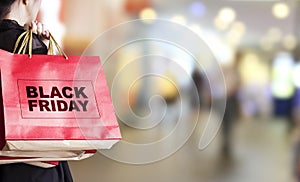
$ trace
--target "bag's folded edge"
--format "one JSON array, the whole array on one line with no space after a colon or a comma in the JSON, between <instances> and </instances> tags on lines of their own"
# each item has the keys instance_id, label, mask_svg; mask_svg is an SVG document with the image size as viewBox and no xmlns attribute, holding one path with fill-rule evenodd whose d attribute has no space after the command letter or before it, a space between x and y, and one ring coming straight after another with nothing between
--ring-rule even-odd
<instances>
[{"instance_id":1,"label":"bag's folded edge","mask_svg":"<svg viewBox=\"0 0 300 182\"><path fill-rule=\"evenodd\" d=\"M0 156L0 165L7 164L16 163L20 163L20 162L24 163L39 162L44 161L42 162L53 161L76 161L85 159L90 157L94 155L94 153L86 153L73 157L56 157L52 158L44 157L35 157L29 158L23 157L25 158L15 157L10 157ZM51 165L50 163L49 167Z\"/></svg>"},{"instance_id":2,"label":"bag's folded edge","mask_svg":"<svg viewBox=\"0 0 300 182\"><path fill-rule=\"evenodd\" d=\"M58 165L58 162L54 162L50 161L48 162L24 162L27 164L43 168L49 168L54 167Z\"/></svg>"},{"instance_id":3,"label":"bag's folded edge","mask_svg":"<svg viewBox=\"0 0 300 182\"><path fill-rule=\"evenodd\" d=\"M58 151L65 150L85 150L104 149L110 149L113 145L119 141L120 140L58 140L44 141L38 140L40 141L32 140L8 140L10 141L6 141L8 149L11 151L53 151L60 150Z\"/></svg>"}]
</instances>

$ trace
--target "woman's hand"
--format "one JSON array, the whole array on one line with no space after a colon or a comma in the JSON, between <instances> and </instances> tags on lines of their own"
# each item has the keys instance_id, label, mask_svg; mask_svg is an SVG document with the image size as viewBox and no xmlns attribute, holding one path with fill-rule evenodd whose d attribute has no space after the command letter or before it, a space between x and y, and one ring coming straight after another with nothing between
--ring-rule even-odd
<instances>
[{"instance_id":1,"label":"woman's hand","mask_svg":"<svg viewBox=\"0 0 300 182\"><path fill-rule=\"evenodd\" d=\"M50 33L46 26L42 23L37 21L32 21L29 25L25 25L25 29L31 29L35 34L39 35L43 42L47 45L49 42L50 37Z\"/></svg>"}]
</instances>

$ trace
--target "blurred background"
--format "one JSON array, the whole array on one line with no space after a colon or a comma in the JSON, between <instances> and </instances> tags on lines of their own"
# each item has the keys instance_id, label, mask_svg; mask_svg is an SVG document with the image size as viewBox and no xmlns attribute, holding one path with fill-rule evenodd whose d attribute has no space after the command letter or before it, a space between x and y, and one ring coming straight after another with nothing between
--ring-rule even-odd
<instances>
[{"instance_id":1,"label":"blurred background","mask_svg":"<svg viewBox=\"0 0 300 182\"><path fill-rule=\"evenodd\" d=\"M118 117L124 141L139 144L155 142L167 135L179 121L190 127L196 119L197 123L194 131L187 141L179 150L163 160L142 165L134 165L111 159L99 153L85 161L69 162L75 181L106 182L124 181L137 182L160 181L169 182L228 181L233 182L256 181L289 182L300 181L300 166L299 159L300 143L299 139L300 105L300 23L300 0L267 0L263 1L251 0L160 0L44 0L39 17L49 28L69 55L81 55L98 36L118 24L137 19L164 19L190 29L186 34L170 32L172 36L184 39L196 33L211 50L222 71L225 80L208 79L207 72L216 72L216 67L209 70L203 69L196 61L198 54L193 57L169 45L144 42L124 47L109 59L104 68L110 89L115 77L120 77L114 90L113 101ZM212 97L226 100L225 113L216 109L212 111L214 116L223 118L222 125L218 133L207 147L203 148L199 145L205 123L212 109ZM130 40L137 27L132 27L132 29L113 36L89 50L89 54L98 55L97 48L104 49L117 40ZM135 81L141 73L150 71L161 76ZM145 54L154 50L162 53L165 57L140 58ZM160 97L149 104L152 96L160 95ZM165 149L157 147L152 153ZM220 86L220 82L225 82L226 87ZM159 28L149 31L165 31ZM139 117L132 117L132 112Z\"/></svg>"}]
</instances>

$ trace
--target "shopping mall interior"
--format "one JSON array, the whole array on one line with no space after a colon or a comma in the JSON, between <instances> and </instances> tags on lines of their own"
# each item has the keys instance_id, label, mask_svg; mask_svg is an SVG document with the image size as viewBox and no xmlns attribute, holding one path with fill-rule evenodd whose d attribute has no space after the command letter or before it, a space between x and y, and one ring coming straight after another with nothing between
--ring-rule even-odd
<instances>
[{"instance_id":1,"label":"shopping mall interior","mask_svg":"<svg viewBox=\"0 0 300 182\"><path fill-rule=\"evenodd\" d=\"M80 161L70 161L69 163L75 182L120 182L201 182L295 182L300 180L300 56L299 52L300 48L300 1L295 0L155 0L44 0L38 18L45 23L68 55L85 56L100 56L123 139L110 149L100 149L93 157Z\"/></svg>"}]
</instances>

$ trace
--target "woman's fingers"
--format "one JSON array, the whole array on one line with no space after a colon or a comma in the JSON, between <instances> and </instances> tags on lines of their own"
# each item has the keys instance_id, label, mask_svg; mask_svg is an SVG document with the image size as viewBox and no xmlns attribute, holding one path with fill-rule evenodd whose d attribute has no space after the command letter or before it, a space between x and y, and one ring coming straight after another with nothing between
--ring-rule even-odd
<instances>
[{"instance_id":1,"label":"woman's fingers","mask_svg":"<svg viewBox=\"0 0 300 182\"><path fill-rule=\"evenodd\" d=\"M39 22L35 25L37 25L37 33L38 35L42 35L44 26L43 25L43 24Z\"/></svg>"},{"instance_id":2,"label":"woman's fingers","mask_svg":"<svg viewBox=\"0 0 300 182\"><path fill-rule=\"evenodd\" d=\"M29 27L33 32L34 33L38 34L37 33L37 25L36 21L35 21L31 22L31 23Z\"/></svg>"},{"instance_id":3,"label":"woman's fingers","mask_svg":"<svg viewBox=\"0 0 300 182\"><path fill-rule=\"evenodd\" d=\"M46 39L50 39L50 33L47 27L43 24L42 25L42 32L41 33L42 37L44 37Z\"/></svg>"},{"instance_id":4,"label":"woman's fingers","mask_svg":"<svg viewBox=\"0 0 300 182\"><path fill-rule=\"evenodd\" d=\"M48 39L50 38L50 34L47 28L43 23L35 21L32 21L30 25L26 25L24 26L26 30L27 29L31 29L33 33L34 33L40 36L44 39Z\"/></svg>"}]
</instances>

